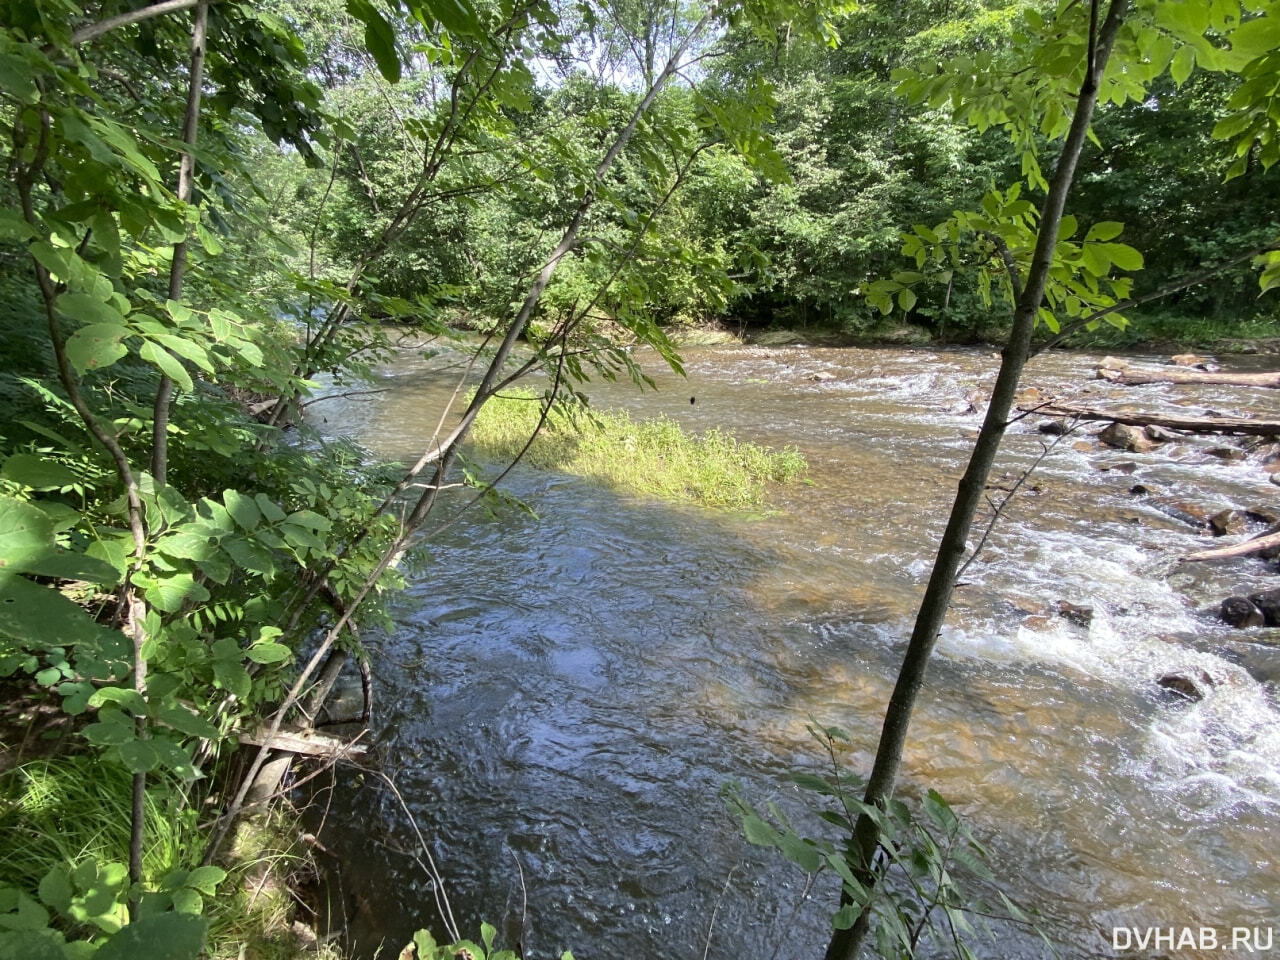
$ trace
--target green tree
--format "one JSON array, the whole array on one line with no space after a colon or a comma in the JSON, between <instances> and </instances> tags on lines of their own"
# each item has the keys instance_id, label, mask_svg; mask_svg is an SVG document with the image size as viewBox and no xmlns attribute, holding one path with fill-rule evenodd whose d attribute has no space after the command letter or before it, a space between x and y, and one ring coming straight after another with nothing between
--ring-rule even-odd
<instances>
[{"instance_id":1,"label":"green tree","mask_svg":"<svg viewBox=\"0 0 1280 960\"><path fill-rule=\"evenodd\" d=\"M902 90L918 99L953 103L961 117L980 125L1002 125L1020 149L1028 190L1044 189L1038 212L1019 196L1018 185L986 197L981 214L958 214L940 228L917 227L905 245L922 268L929 262L956 265L961 242L973 242L990 271L1001 275L999 288L1012 308L1012 324L983 424L957 492L891 698L863 800L865 808L852 826L846 854L852 877L846 879L828 958L855 958L868 931L882 818L874 813L885 808L896 786L911 716L967 550L968 536L1009 417L1038 321L1056 330L1060 311L1092 324L1122 305L1128 286L1112 279L1113 271L1140 268L1142 261L1133 249L1113 242L1122 226L1110 221L1095 222L1079 243L1070 240L1078 225L1065 211L1098 104L1147 103L1149 86L1168 70L1180 84L1196 62L1208 69L1261 74L1274 58L1280 26L1268 4L1257 12L1230 1L1195 7L1152 0L1132 4L1127 0L1062 4L1050 18L1029 10L1010 58L990 56L952 66L950 74L905 76ZM1220 137L1247 129L1249 138L1237 141L1238 155L1247 157L1261 141L1260 163L1264 168L1275 162L1277 150L1268 151L1271 127L1243 96L1229 102L1248 121L1239 128L1217 126ZM1041 174L1040 135L1062 141L1047 179ZM899 275L897 297L923 277L920 273ZM1263 276L1264 288L1274 281L1274 261ZM1253 95L1268 98L1265 84L1257 83ZM896 290L883 287L879 296L886 298Z\"/></svg>"}]
</instances>

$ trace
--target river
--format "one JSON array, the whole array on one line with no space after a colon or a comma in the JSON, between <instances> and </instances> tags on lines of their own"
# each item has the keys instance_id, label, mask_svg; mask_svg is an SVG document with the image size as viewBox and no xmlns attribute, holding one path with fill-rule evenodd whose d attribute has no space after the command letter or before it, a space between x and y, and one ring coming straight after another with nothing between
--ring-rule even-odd
<instances>
[{"instance_id":1,"label":"river","mask_svg":"<svg viewBox=\"0 0 1280 960\"><path fill-rule=\"evenodd\" d=\"M770 512L749 516L649 501L560 475L517 468L506 487L538 513L471 511L431 538L429 561L394 607L396 630L368 642L374 658L379 754L430 844L463 930L474 936L483 917L529 957L632 958L806 958L820 956L838 887L829 873L810 888L802 871L747 843L718 793L731 780L751 799L805 817L788 770L827 771L807 724L840 725L852 735L849 765L867 771L885 704L979 416L966 410L965 395L992 383L998 361L990 351L732 347L685 350L687 380L645 361L660 389L594 382L585 387L595 406L671 416L693 431L719 427L743 439L802 450L811 482L774 489ZM938 789L989 847L996 874L1070 957L1113 956L1113 928L1280 927L1280 630L1232 630L1206 611L1228 594L1280 587L1275 565L1256 559L1179 566L1175 559L1211 540L1160 507L1178 501L1208 510L1275 508L1280 492L1257 462L1222 459L1223 439L1195 438L1136 455L1100 446L1090 424L1055 447L1001 519L958 592L911 729L902 794ZM398 950L416 926L436 922L430 883L404 809L378 780L346 777L328 794L323 831L335 897L347 903L349 935L367 958L381 940ZM379 372L381 393L323 401L323 429L352 436L380 459L412 459L435 428L452 358L407 350ZM1034 359L1023 380L1056 396L1138 408L1280 416L1277 391L1175 386L1124 388L1090 379L1097 356L1057 354ZM995 473L1007 485L1035 460L1046 442L1031 417L1012 427ZM1044 956L1035 937L1006 924L977 953L990 959ZM1205 697L1193 703L1157 687L1158 677L1175 672L1199 678ZM1093 609L1087 625L1057 614L1059 601ZM1221 956L1178 948L1123 956Z\"/></svg>"}]
</instances>

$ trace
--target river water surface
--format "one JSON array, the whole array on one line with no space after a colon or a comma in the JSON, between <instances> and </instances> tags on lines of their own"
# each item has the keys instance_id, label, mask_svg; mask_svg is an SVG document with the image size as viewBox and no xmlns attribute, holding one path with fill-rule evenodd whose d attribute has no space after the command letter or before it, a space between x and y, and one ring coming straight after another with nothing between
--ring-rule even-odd
<instances>
[{"instance_id":1,"label":"river water surface","mask_svg":"<svg viewBox=\"0 0 1280 960\"><path fill-rule=\"evenodd\" d=\"M788 770L826 771L822 751L805 729L812 720L851 732L850 765L864 772L951 498L980 420L963 398L991 384L998 360L982 351L727 347L686 350L687 380L646 362L660 389L640 394L631 384L588 384L592 402L776 446L794 445L809 459L810 481L773 490L771 514L749 516L644 500L558 474L516 469L506 486L538 513L471 511L432 538L428 563L395 606L396 631L370 642L377 685L377 736L384 762L432 848L464 933L486 918L530 957L624 958L820 957L838 887L826 874L810 887L800 870L746 843L718 792L733 780L751 800L805 816ZM902 791L909 798L936 787L973 826L1011 897L1034 908L1067 957L1112 956L1112 927L1280 927L1280 663L1274 630L1235 631L1204 612L1226 595L1280 586L1274 566L1255 559L1178 566L1176 558L1211 539L1173 515L1184 507L1272 510L1280 496L1257 460L1232 461L1209 451L1225 441L1199 437L1135 455L1100 446L1089 425L1053 448L965 575L913 723ZM392 793L372 780L342 783L330 798L321 841L339 856L335 882L350 909L349 931L366 957L381 940L398 949L416 926L438 922L412 827ZM319 404L328 432L351 435L380 459L413 459L434 430L450 382L447 360L409 350L380 372L382 393ZM1096 356L1055 355L1034 360L1023 382L1064 398L1145 408L1280 417L1277 392L1209 387L1122 388L1090 379ZM995 475L1006 486L1041 453L1043 440L1031 418L1012 428ZM977 952L991 958L1044 956L1035 939L1009 926ZM1173 671L1198 678L1207 696L1194 703L1160 690L1156 679ZM1059 601L1093 609L1087 625L1058 615ZM1129 956L1216 956L1178 948Z\"/></svg>"}]
</instances>

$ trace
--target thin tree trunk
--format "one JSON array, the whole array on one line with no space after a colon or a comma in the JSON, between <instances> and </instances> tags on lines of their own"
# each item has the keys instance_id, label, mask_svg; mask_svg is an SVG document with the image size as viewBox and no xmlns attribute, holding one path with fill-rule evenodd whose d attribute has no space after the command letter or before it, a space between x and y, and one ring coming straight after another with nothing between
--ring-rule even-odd
<instances>
[{"instance_id":1,"label":"thin tree trunk","mask_svg":"<svg viewBox=\"0 0 1280 960\"><path fill-rule=\"evenodd\" d=\"M190 204L193 192L195 158L193 150L197 142L207 34L208 0L199 0L194 13L187 105L183 127L183 141L185 148L180 160L177 197L184 204ZM154 404L151 472L157 486L165 486L167 477L167 434L174 382L167 376L162 375ZM168 289L169 300L181 300L187 259L188 240L184 239L173 247Z\"/></svg>"},{"instance_id":2,"label":"thin tree trunk","mask_svg":"<svg viewBox=\"0 0 1280 960\"><path fill-rule=\"evenodd\" d=\"M711 13L701 19L670 58L596 168L590 187L586 190L562 236L539 272L489 365L463 418L437 457L432 481L404 522L402 532L389 547L308 660L264 730L268 739L280 731L285 717L299 701L310 680L341 635L348 627L362 602L385 571L403 551L436 504L438 492L482 406L505 381L501 374L554 272L566 255L574 249L583 220L595 201L596 192L634 134L639 123L670 78L674 76L689 46L711 21ZM266 751L260 751L216 826L202 862L210 863L232 822L243 807L254 780L266 758Z\"/></svg>"},{"instance_id":3,"label":"thin tree trunk","mask_svg":"<svg viewBox=\"0 0 1280 960\"><path fill-rule=\"evenodd\" d=\"M925 677L927 666L948 610L973 519L982 502L985 486L1007 425L1023 367L1028 357L1037 313L1045 291L1064 208L1097 99L1099 82L1126 11L1127 0L1112 0L1100 32L1096 29L1099 0L1092 0L1089 60L1072 123L1046 196L1029 275L1016 304L1012 327L984 421L958 490L886 714L864 801L881 808L894 792L912 713ZM869 890L874 883L871 872L881 833L874 819L865 814L858 817L848 851L860 877ZM856 960L870 926L870 910L865 905L854 926L835 932L826 952L827 960Z\"/></svg>"}]
</instances>

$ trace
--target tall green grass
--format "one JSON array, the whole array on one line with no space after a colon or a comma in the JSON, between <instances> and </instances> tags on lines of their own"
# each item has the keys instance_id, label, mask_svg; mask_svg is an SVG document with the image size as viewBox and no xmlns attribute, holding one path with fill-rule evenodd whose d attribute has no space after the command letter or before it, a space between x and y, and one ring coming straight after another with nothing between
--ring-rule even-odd
<instances>
[{"instance_id":1,"label":"tall green grass","mask_svg":"<svg viewBox=\"0 0 1280 960\"><path fill-rule=\"evenodd\" d=\"M73 868L90 860L124 880L130 836L132 781L128 771L86 755L69 755L27 761L0 773L0 888L14 887L39 900L42 881L53 867ZM212 960L293 960L305 956L314 960L338 960L340 953L332 946L304 950L292 932L293 902L284 881L293 871L306 868L307 857L296 838L297 830L289 815L276 812L267 818L243 822L226 865L228 872L215 897L204 902L204 914L209 920L207 955ZM172 872L198 866L206 837L183 784L154 777L147 792L143 870L146 887L153 890ZM127 917L124 886L102 914L122 925ZM100 936L102 932L87 922L79 927L69 922L62 925L71 938Z\"/></svg>"},{"instance_id":2,"label":"tall green grass","mask_svg":"<svg viewBox=\"0 0 1280 960\"><path fill-rule=\"evenodd\" d=\"M808 466L800 453L792 448L774 450L749 442L742 442L718 429L694 436L666 416L637 422L624 412L591 413L555 407L523 460L532 466L579 475L614 488L673 501L732 508L754 508L765 503L769 484L795 480L804 474ZM541 398L526 390L493 398L483 408L470 435L474 454L503 462L519 454L536 427L541 409Z\"/></svg>"}]
</instances>

